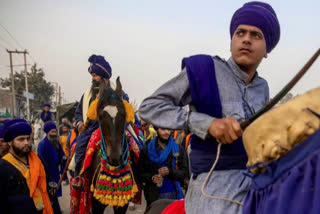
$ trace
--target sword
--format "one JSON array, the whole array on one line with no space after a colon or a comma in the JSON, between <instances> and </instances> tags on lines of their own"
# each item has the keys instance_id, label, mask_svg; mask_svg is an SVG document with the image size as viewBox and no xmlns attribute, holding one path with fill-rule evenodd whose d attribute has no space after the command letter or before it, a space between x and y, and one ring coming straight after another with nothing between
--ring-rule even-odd
<instances>
[{"instance_id":1,"label":"sword","mask_svg":"<svg viewBox=\"0 0 320 214\"><path fill-rule=\"evenodd\" d=\"M254 121L263 114L268 111L284 97L294 86L302 77L308 70L316 60L320 54L320 47L316 52L302 68L291 80L272 100L264 107L248 119L240 123L241 129L244 130Z\"/></svg>"}]
</instances>

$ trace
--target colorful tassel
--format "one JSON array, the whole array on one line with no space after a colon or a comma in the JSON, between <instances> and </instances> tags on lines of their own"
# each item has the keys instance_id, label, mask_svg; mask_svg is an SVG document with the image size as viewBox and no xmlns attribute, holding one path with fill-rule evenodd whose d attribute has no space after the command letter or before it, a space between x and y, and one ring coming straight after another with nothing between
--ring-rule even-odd
<instances>
[{"instance_id":1,"label":"colorful tassel","mask_svg":"<svg viewBox=\"0 0 320 214\"><path fill-rule=\"evenodd\" d=\"M128 203L135 195L139 191L133 177L132 171L130 165L128 164L119 168L110 167L110 166L106 167L102 163L101 169L98 175L95 189L92 184L90 188L92 192L94 192L93 196L101 203L105 205L112 206L120 206L122 207Z\"/></svg>"}]
</instances>

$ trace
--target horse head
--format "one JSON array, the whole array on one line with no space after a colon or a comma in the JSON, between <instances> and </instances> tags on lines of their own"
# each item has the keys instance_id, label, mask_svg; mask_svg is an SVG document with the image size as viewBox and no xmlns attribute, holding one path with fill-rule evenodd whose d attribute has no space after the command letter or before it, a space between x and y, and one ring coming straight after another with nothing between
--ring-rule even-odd
<instances>
[{"instance_id":1,"label":"horse head","mask_svg":"<svg viewBox=\"0 0 320 214\"><path fill-rule=\"evenodd\" d=\"M125 124L125 120L126 114L124 105L122 99L122 87L118 76L116 83L116 89L114 90L110 87L105 87L105 85L100 86L99 94L98 113L99 121L101 125L101 144L104 139L106 145L105 152L107 159L108 164L114 166L118 166L122 164L122 153L123 153L121 144L124 132ZM103 149L102 145L100 149Z\"/></svg>"}]
</instances>

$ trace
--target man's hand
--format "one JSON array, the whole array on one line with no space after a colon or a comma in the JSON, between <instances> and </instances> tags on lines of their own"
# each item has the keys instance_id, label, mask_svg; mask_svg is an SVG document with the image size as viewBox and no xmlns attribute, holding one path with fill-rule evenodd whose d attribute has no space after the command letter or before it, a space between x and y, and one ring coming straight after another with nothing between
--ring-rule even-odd
<instances>
[{"instance_id":1,"label":"man's hand","mask_svg":"<svg viewBox=\"0 0 320 214\"><path fill-rule=\"evenodd\" d=\"M78 126L78 130L79 134L81 134L85 131L85 127L83 122L79 122Z\"/></svg>"},{"instance_id":2,"label":"man's hand","mask_svg":"<svg viewBox=\"0 0 320 214\"><path fill-rule=\"evenodd\" d=\"M231 118L216 119L212 122L208 130L208 133L212 136L216 138L217 140L223 144L230 144L241 136L242 136L242 131L240 125L235 119L230 117Z\"/></svg>"},{"instance_id":3,"label":"man's hand","mask_svg":"<svg viewBox=\"0 0 320 214\"><path fill-rule=\"evenodd\" d=\"M162 176L157 174L158 175L154 175L152 178L153 183L157 184L161 184L163 181L163 177Z\"/></svg>"},{"instance_id":4,"label":"man's hand","mask_svg":"<svg viewBox=\"0 0 320 214\"><path fill-rule=\"evenodd\" d=\"M159 169L159 172L161 176L165 176L169 174L169 169L167 167L163 167Z\"/></svg>"}]
</instances>

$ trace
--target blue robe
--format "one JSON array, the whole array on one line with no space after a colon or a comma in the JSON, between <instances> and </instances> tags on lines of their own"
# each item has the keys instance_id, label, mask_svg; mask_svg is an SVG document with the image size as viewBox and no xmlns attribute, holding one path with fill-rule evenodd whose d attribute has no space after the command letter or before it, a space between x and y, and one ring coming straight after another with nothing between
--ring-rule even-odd
<instances>
[{"instance_id":1,"label":"blue robe","mask_svg":"<svg viewBox=\"0 0 320 214\"><path fill-rule=\"evenodd\" d=\"M47 137L46 137L39 143L38 148L38 155L40 159L41 159L46 171L48 180L47 182L48 184L51 180L58 184L60 177L61 170L59 170L59 166L62 162L62 157L63 159L64 154L63 150L60 144L58 142L58 151L51 145ZM62 196L61 185L57 192L58 197Z\"/></svg>"},{"instance_id":2,"label":"blue robe","mask_svg":"<svg viewBox=\"0 0 320 214\"><path fill-rule=\"evenodd\" d=\"M42 121L45 123L49 121L53 121L52 114L53 116L52 112L49 111L46 113L43 111L40 116Z\"/></svg>"}]
</instances>

